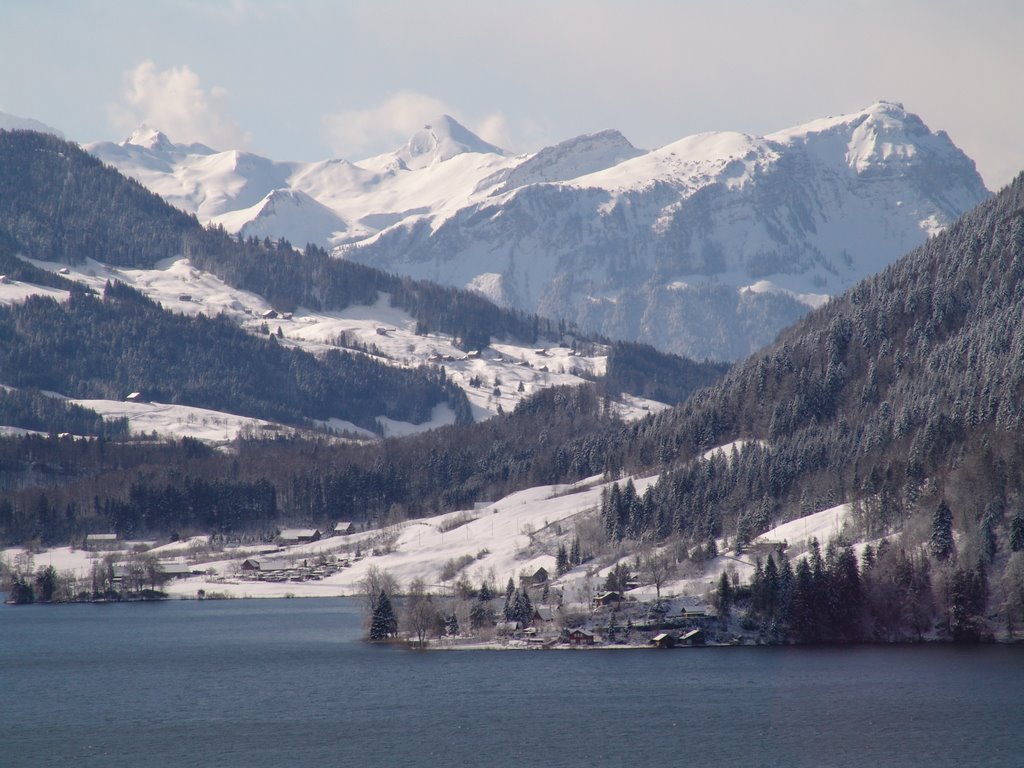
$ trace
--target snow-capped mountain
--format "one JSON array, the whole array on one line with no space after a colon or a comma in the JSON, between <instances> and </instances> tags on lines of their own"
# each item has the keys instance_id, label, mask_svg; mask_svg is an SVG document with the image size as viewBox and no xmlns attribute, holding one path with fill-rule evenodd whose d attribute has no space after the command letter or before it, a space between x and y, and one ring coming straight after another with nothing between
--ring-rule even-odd
<instances>
[{"instance_id":1,"label":"snow-capped mountain","mask_svg":"<svg viewBox=\"0 0 1024 768\"><path fill-rule=\"evenodd\" d=\"M973 163L942 131L935 132L897 103L878 102L856 113L818 120L762 137L726 132L694 135L651 151L638 150L615 130L577 137L530 155L512 156L481 140L447 116L430 122L397 151L359 162L279 163L241 152L215 152L200 145L182 146L144 132L119 144L95 144L87 149L183 208L238 233L286 237L297 245L313 242L335 247L338 255L400 273L479 291L500 303L571 321L613 337L637 340L697 358L736 359L771 341L778 331L806 311L895 260L988 195Z\"/></svg>"}]
</instances>

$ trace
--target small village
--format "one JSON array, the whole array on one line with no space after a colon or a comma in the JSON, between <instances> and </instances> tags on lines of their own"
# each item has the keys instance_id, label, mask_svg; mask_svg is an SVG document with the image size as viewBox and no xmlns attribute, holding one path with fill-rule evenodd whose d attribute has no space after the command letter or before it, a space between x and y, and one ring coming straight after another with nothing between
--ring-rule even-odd
<instances>
[{"instance_id":1,"label":"small village","mask_svg":"<svg viewBox=\"0 0 1024 768\"><path fill-rule=\"evenodd\" d=\"M504 595L499 592L493 578L475 588L464 573L448 582L426 585L420 579L411 584L413 591L425 591L429 610L409 619L415 597L407 594L379 567L370 563L361 579L346 594L356 595L370 588L368 582L383 576L392 589L397 613L393 632L387 632L386 642L433 649L671 648L736 643L735 638L721 636L718 619L702 597L668 597L651 601L630 595L642 586L635 580L625 580L621 565L603 577L594 574L582 592L577 582L571 590L544 565L520 570L517 584L510 576ZM154 542L123 541L114 533L89 534L74 555L88 563L72 569L54 570L54 584L34 598L41 602L232 598L238 596L237 589L249 584L254 590L284 587L283 597L308 596L350 570L379 558L379 534L358 534L357 524L341 520L332 529L286 528L265 546L240 544L217 551L204 537L158 545ZM11 568L30 570L33 564L24 553ZM248 555L227 563L220 559L229 551ZM192 592L186 585L197 582L203 584ZM374 601L364 597L368 611Z\"/></svg>"},{"instance_id":2,"label":"small village","mask_svg":"<svg viewBox=\"0 0 1024 768\"><path fill-rule=\"evenodd\" d=\"M602 548L597 508L610 481L597 475L574 484L540 486L465 510L425 518L369 522L341 520L324 527L286 527L266 536L195 535L161 542L124 540L112 532L91 533L71 546L48 549L11 548L0 553L9 586L8 602L101 602L174 599L206 600L248 598L348 597L361 601L366 639L417 648L476 649L684 648L773 642L760 625L746 625L739 611L722 620L717 600L724 578L741 597L760 562L784 547L791 558L800 556L814 539L827 540L844 528L851 509L845 504L776 527L749 543L740 554L723 539L716 553L699 556L668 547ZM381 593L387 594L391 615L373 624ZM653 479L633 478L641 490Z\"/></svg>"}]
</instances>

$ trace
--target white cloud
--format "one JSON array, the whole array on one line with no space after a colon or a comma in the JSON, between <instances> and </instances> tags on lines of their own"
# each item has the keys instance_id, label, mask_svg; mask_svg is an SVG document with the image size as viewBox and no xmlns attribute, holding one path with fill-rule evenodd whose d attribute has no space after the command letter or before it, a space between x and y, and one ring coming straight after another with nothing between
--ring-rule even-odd
<instances>
[{"instance_id":1,"label":"white cloud","mask_svg":"<svg viewBox=\"0 0 1024 768\"><path fill-rule=\"evenodd\" d=\"M247 146L250 137L239 126L232 116L227 103L227 91L219 87L204 89L197 74L185 66L158 71L153 61L143 61L133 70L124 74L124 103L110 106L108 111L112 123L121 131L127 132L144 123L165 133L175 142L187 143L198 141L218 149L233 149Z\"/></svg>"},{"instance_id":2,"label":"white cloud","mask_svg":"<svg viewBox=\"0 0 1024 768\"><path fill-rule=\"evenodd\" d=\"M467 120L454 108L442 100L432 96L410 91L401 91L381 102L365 109L341 111L324 117L323 124L331 150L336 156L354 159L362 158L369 154L397 148L426 123L442 114L450 115L485 140L504 148L513 145L508 123L502 112L493 113L476 120Z\"/></svg>"},{"instance_id":3,"label":"white cloud","mask_svg":"<svg viewBox=\"0 0 1024 768\"><path fill-rule=\"evenodd\" d=\"M514 143L509 123L505 115L501 111L486 116L477 123L476 133L484 140L494 145L504 148L512 147Z\"/></svg>"}]
</instances>

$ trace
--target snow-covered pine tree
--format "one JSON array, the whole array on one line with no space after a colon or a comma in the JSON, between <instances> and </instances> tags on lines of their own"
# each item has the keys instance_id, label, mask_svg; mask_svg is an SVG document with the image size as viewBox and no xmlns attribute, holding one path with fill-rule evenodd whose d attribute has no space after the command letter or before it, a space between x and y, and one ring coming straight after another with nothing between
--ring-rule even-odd
<instances>
[{"instance_id":1,"label":"snow-covered pine tree","mask_svg":"<svg viewBox=\"0 0 1024 768\"><path fill-rule=\"evenodd\" d=\"M385 591L382 590L374 605L372 614L369 639L375 641L384 640L396 636L398 631L397 620L392 604Z\"/></svg>"}]
</instances>

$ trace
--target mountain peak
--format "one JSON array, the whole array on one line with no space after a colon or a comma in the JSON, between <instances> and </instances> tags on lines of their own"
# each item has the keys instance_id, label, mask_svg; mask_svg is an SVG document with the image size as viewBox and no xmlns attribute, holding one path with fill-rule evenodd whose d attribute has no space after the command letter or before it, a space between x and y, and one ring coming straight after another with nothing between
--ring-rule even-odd
<instances>
[{"instance_id":1,"label":"mountain peak","mask_svg":"<svg viewBox=\"0 0 1024 768\"><path fill-rule=\"evenodd\" d=\"M126 146L131 145L153 150L169 150L174 148L174 145L166 135L160 131L145 124L142 124L132 132L130 136L121 143L122 146Z\"/></svg>"},{"instance_id":2,"label":"mountain peak","mask_svg":"<svg viewBox=\"0 0 1024 768\"><path fill-rule=\"evenodd\" d=\"M427 123L410 137L409 141L397 152L398 156L408 168L419 168L445 161L460 154L469 153L492 154L505 155L505 151L485 141L466 128L449 115L441 115Z\"/></svg>"},{"instance_id":3,"label":"mountain peak","mask_svg":"<svg viewBox=\"0 0 1024 768\"><path fill-rule=\"evenodd\" d=\"M215 150L198 142L186 145L173 143L166 134L143 123L126 139L118 144L122 148L132 146L158 152L170 152L205 155L215 154Z\"/></svg>"},{"instance_id":4,"label":"mountain peak","mask_svg":"<svg viewBox=\"0 0 1024 768\"><path fill-rule=\"evenodd\" d=\"M957 148L943 131L932 132L918 115L907 111L901 102L878 101L856 112L816 120L765 136L767 140L786 145L803 145L810 151L823 157L843 153L846 165L857 174L886 170L900 173L923 164L925 156L930 158L929 163L942 157L947 165L961 167L977 178L977 185L983 189L983 185L970 160Z\"/></svg>"}]
</instances>

